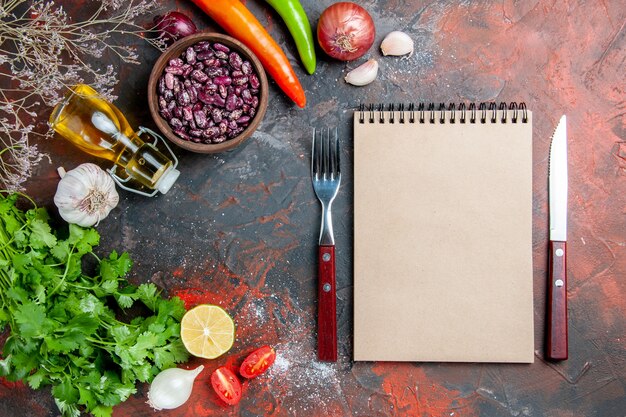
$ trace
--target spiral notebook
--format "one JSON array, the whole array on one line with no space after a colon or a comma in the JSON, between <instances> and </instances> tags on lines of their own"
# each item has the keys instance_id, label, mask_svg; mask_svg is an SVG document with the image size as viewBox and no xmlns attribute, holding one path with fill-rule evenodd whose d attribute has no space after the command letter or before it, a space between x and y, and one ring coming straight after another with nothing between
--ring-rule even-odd
<instances>
[{"instance_id":1,"label":"spiral notebook","mask_svg":"<svg viewBox=\"0 0 626 417\"><path fill-rule=\"evenodd\" d=\"M426 104L394 107L370 106L354 113L354 359L372 361L486 362L534 362L532 270L532 115L523 104L486 104L464 106Z\"/></svg>"}]
</instances>

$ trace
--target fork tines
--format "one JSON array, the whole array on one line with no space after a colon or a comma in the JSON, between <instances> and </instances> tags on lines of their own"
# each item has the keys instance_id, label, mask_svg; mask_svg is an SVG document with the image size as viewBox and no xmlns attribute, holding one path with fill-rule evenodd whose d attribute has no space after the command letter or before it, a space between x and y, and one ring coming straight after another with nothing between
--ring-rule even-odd
<instances>
[{"instance_id":1,"label":"fork tines","mask_svg":"<svg viewBox=\"0 0 626 417\"><path fill-rule=\"evenodd\" d=\"M340 160L339 143L337 133L337 129L321 128L323 129L314 129L312 149L312 175L315 179L319 179L318 174L324 179L332 180L336 178L340 175Z\"/></svg>"}]
</instances>

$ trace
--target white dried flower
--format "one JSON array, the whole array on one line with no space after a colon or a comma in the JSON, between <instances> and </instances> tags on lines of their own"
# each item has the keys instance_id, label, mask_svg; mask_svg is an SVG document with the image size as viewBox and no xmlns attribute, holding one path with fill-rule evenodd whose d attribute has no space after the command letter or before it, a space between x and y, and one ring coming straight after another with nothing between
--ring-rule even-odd
<instances>
[{"instance_id":1,"label":"white dried flower","mask_svg":"<svg viewBox=\"0 0 626 417\"><path fill-rule=\"evenodd\" d=\"M87 83L105 95L107 99L114 100L113 87L118 83L118 76L113 65L107 65L105 69L101 68L101 57L114 56L123 62L137 64L139 59L134 46L117 44L114 40L121 34L128 44L128 37L144 38L146 31L142 26L135 22L135 18L152 14L156 8L156 2L143 0L92 0L91 4L95 10L88 19L81 21L71 20L63 8L48 0L13 0L0 2L0 98L0 188L15 191L23 190L22 184L31 176L33 168L46 156L40 153L32 140L36 137L50 136L50 131L43 133L35 127L43 125L41 120L37 120L37 114L47 114L40 107L45 105L52 106L59 101L69 87L79 83ZM145 40L162 50L163 43L152 39ZM17 85L22 94L14 91Z\"/></svg>"}]
</instances>

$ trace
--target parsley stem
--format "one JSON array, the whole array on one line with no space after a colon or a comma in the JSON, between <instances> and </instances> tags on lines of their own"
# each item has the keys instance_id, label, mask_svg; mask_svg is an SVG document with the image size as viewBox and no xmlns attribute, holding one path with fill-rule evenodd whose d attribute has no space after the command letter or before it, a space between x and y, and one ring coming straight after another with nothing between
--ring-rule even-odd
<instances>
[{"instance_id":1,"label":"parsley stem","mask_svg":"<svg viewBox=\"0 0 626 417\"><path fill-rule=\"evenodd\" d=\"M91 337L87 337L86 340L94 344L96 344L102 346L117 346L118 344L119 343L113 342L106 342L100 339L95 339Z\"/></svg>"},{"instance_id":2,"label":"parsley stem","mask_svg":"<svg viewBox=\"0 0 626 417\"><path fill-rule=\"evenodd\" d=\"M68 255L66 262L66 266L62 277L58 284L56 285L52 291L48 293L48 296L53 296L56 292L66 280L67 276L70 266L70 261L72 257L74 251L76 247L76 244L74 244Z\"/></svg>"}]
</instances>

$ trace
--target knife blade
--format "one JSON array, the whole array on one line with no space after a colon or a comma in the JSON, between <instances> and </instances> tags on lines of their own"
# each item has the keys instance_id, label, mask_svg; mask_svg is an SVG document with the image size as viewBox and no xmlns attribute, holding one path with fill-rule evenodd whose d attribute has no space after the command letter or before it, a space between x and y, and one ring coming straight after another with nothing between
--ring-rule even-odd
<instances>
[{"instance_id":1,"label":"knife blade","mask_svg":"<svg viewBox=\"0 0 626 417\"><path fill-rule=\"evenodd\" d=\"M567 290L567 265L566 261L567 219L568 176L567 165L567 140L566 117L563 114L553 134L550 148L549 163L549 219L550 229L549 262L548 313L546 354L548 359L555 360L564 360L568 358Z\"/></svg>"}]
</instances>

